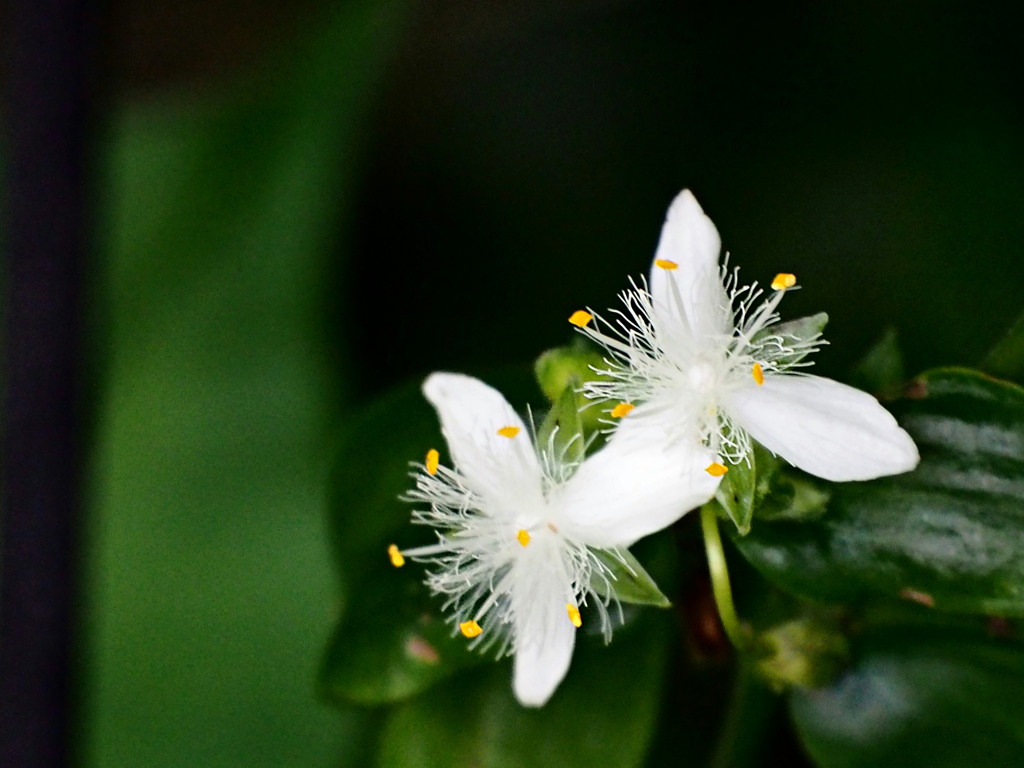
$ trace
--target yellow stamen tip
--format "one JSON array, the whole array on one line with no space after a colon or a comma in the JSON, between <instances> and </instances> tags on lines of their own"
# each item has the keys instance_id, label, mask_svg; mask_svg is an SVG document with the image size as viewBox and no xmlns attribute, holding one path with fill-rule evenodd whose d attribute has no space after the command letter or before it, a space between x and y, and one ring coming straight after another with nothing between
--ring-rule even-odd
<instances>
[{"instance_id":1,"label":"yellow stamen tip","mask_svg":"<svg viewBox=\"0 0 1024 768\"><path fill-rule=\"evenodd\" d=\"M752 370L752 375L755 381L759 386L763 385L765 380L763 371L762 366L758 363L754 363Z\"/></svg>"},{"instance_id":2,"label":"yellow stamen tip","mask_svg":"<svg viewBox=\"0 0 1024 768\"><path fill-rule=\"evenodd\" d=\"M504 437L509 438L514 438L520 431L519 427L513 426L506 426L497 430L497 434Z\"/></svg>"},{"instance_id":3,"label":"yellow stamen tip","mask_svg":"<svg viewBox=\"0 0 1024 768\"><path fill-rule=\"evenodd\" d=\"M439 464L439 452L435 449L431 449L426 453L425 464L425 468L428 474L435 475L437 472Z\"/></svg>"},{"instance_id":4,"label":"yellow stamen tip","mask_svg":"<svg viewBox=\"0 0 1024 768\"><path fill-rule=\"evenodd\" d=\"M578 327L582 328L586 327L593 318L591 314L583 310L576 310L568 319L570 323Z\"/></svg>"},{"instance_id":5,"label":"yellow stamen tip","mask_svg":"<svg viewBox=\"0 0 1024 768\"><path fill-rule=\"evenodd\" d=\"M677 269L679 265L675 262L670 260L660 259L655 259L654 265L660 268L666 270L673 270Z\"/></svg>"},{"instance_id":6,"label":"yellow stamen tip","mask_svg":"<svg viewBox=\"0 0 1024 768\"><path fill-rule=\"evenodd\" d=\"M483 631L479 624L474 620L470 620L459 624L460 631L466 638L473 638L479 636Z\"/></svg>"},{"instance_id":7,"label":"yellow stamen tip","mask_svg":"<svg viewBox=\"0 0 1024 768\"><path fill-rule=\"evenodd\" d=\"M783 290L793 287L796 283L796 278L794 274L788 273L778 273L773 280L770 287L775 290Z\"/></svg>"},{"instance_id":8,"label":"yellow stamen tip","mask_svg":"<svg viewBox=\"0 0 1024 768\"><path fill-rule=\"evenodd\" d=\"M531 535L526 529L522 529L517 532L516 538L518 542L519 542L521 546L525 547L529 544L531 540Z\"/></svg>"},{"instance_id":9,"label":"yellow stamen tip","mask_svg":"<svg viewBox=\"0 0 1024 768\"><path fill-rule=\"evenodd\" d=\"M574 604L566 603L566 609L569 619L573 625L577 628L581 627L582 621L581 615L579 610Z\"/></svg>"},{"instance_id":10,"label":"yellow stamen tip","mask_svg":"<svg viewBox=\"0 0 1024 768\"><path fill-rule=\"evenodd\" d=\"M628 415L633 410L635 406L629 403L623 402L615 406L609 414L614 418L622 418Z\"/></svg>"},{"instance_id":11,"label":"yellow stamen tip","mask_svg":"<svg viewBox=\"0 0 1024 768\"><path fill-rule=\"evenodd\" d=\"M399 568L405 564L405 559L395 544L391 544L388 548L388 554L391 563L394 567Z\"/></svg>"},{"instance_id":12,"label":"yellow stamen tip","mask_svg":"<svg viewBox=\"0 0 1024 768\"><path fill-rule=\"evenodd\" d=\"M718 462L714 462L704 469L705 471L713 477L723 477L728 471L728 467Z\"/></svg>"}]
</instances>

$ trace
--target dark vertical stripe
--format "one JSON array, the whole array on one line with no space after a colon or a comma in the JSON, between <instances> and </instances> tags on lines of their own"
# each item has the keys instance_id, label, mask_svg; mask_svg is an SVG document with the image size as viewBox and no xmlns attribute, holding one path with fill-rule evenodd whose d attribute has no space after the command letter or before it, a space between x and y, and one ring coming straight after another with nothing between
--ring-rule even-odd
<instances>
[{"instance_id":1,"label":"dark vertical stripe","mask_svg":"<svg viewBox=\"0 0 1024 768\"><path fill-rule=\"evenodd\" d=\"M86 182L89 115L88 4L82 0L9 0L5 44L9 52L5 129L0 145L6 164L0 233L6 253L2 303L5 311L2 485L2 549L0 563L0 762L4 768L44 768L67 765L70 760L72 645L76 599L76 537L80 509L82 277L88 243Z\"/></svg>"}]
</instances>

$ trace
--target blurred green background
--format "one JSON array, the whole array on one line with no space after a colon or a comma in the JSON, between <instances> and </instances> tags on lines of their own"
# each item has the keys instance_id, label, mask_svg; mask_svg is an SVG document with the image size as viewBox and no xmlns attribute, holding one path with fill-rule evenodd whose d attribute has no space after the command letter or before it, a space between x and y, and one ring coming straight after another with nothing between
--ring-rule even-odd
<instances>
[{"instance_id":1,"label":"blurred green background","mask_svg":"<svg viewBox=\"0 0 1024 768\"><path fill-rule=\"evenodd\" d=\"M487 2L234 3L123 4L111 20L111 94L98 134L99 253L94 269L95 437L90 464L80 748L86 766L353 766L365 763L368 716L330 709L315 699L316 668L344 596L374 584L339 584L328 550L325 508L334 437L354 413L390 388L436 369L471 370L530 364L540 351L570 339L565 318L580 305L608 307L629 276L646 272L668 202L683 187L692 187L748 281L794 271L804 288L782 308L789 317L824 310L832 316L819 368L840 378L888 326L898 329L910 373L939 364L973 364L1019 314L1024 283L1024 80L1018 74L1020 14L1011 4L842 2L773 4L756 8L646 0Z\"/></svg>"}]
</instances>

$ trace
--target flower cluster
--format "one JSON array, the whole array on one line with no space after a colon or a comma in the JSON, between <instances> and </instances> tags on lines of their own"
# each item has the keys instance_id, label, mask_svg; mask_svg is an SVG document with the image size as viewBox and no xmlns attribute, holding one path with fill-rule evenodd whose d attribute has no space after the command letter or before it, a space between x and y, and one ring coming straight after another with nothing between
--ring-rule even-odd
<instances>
[{"instance_id":1,"label":"flower cluster","mask_svg":"<svg viewBox=\"0 0 1024 768\"><path fill-rule=\"evenodd\" d=\"M583 436L557 439L557 430L541 441L500 393L477 379L453 373L433 373L422 386L437 413L454 467L442 466L434 448L414 472L415 487L406 497L417 505L412 521L435 529L436 543L414 549L389 548L393 565L401 566L407 557L428 563L427 585L442 598L454 629L478 646L513 655L513 691L524 706L543 706L567 673L585 605L607 639L611 632L616 577L607 563L624 560L627 547L711 499L730 467L748 460L753 440L805 472L833 481L863 480L912 470L919 459L913 440L872 396L842 384L803 372L820 343L821 317L781 323L777 310L784 293L797 287L794 275L780 272L767 290L739 283L738 271L719 263L721 244L717 230L689 191L683 191L670 206L648 281L633 282L607 320L592 310L578 310L569 321L605 350L605 363L581 391L591 401L610 404L611 430L605 446L583 459L583 451L566 449Z\"/></svg>"}]
</instances>

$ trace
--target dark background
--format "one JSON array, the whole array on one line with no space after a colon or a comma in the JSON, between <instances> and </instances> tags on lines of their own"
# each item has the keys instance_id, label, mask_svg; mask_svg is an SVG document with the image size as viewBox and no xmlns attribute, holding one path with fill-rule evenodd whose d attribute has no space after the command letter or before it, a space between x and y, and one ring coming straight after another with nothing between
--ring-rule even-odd
<instances>
[{"instance_id":1,"label":"dark background","mask_svg":"<svg viewBox=\"0 0 1024 768\"><path fill-rule=\"evenodd\" d=\"M413 371L464 364L468 354L493 362L528 358L566 338L563 320L577 305L608 306L627 275L646 272L667 203L681 187L691 187L714 220L745 279L765 281L778 271L795 271L805 291L784 305L784 313L829 312L832 348L821 355L821 365L838 376L890 324L902 335L910 372L937 365L973 363L1019 312L1024 263L1016 251L1022 235L1024 139L1022 84L1015 48L1016 18L994 7L952 3L787 3L751 8L724 3L543 3L516 18L472 4L439 4L425 10L403 45L380 103L360 206L356 271L360 285L381 284L370 309L360 303L358 349L373 364L367 383L372 387ZM394 353L381 358L378 331Z\"/></svg>"},{"instance_id":2,"label":"dark background","mask_svg":"<svg viewBox=\"0 0 1024 768\"><path fill-rule=\"evenodd\" d=\"M1014 250L1021 238L1024 84L1016 48L1021 15L1012 4L844 2L827 4L790 2L761 7L638 0L487 2L450 1L418 3L387 51L388 67L373 95L356 200L353 273L360 287L341 306L354 327L366 394L413 373L465 364L468 355L488 363L533 358L539 348L563 342L562 316L581 303L607 306L627 275L645 272L667 203L681 187L693 188L747 279L763 280L780 270L796 271L807 295L792 299L789 312L828 311L832 318L824 364L839 373L890 324L904 337L911 372L935 364L971 364L1016 315L1024 265ZM148 99L168 90L221 88L260 71L316 24L323 10L315 3L221 3L123 3L112 6L110 67L117 92L128 99Z\"/></svg>"}]
</instances>

